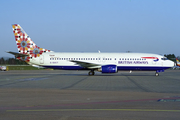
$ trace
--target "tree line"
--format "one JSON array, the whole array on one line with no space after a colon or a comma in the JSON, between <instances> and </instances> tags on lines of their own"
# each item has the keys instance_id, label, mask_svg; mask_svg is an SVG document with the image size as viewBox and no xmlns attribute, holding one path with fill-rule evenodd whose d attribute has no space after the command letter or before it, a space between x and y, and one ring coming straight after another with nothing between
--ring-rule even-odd
<instances>
[{"instance_id":1,"label":"tree line","mask_svg":"<svg viewBox=\"0 0 180 120\"><path fill-rule=\"evenodd\" d=\"M26 62L18 60L14 58L12 58L4 59L3 57L1 58L0 59L0 65L28 65Z\"/></svg>"},{"instance_id":2,"label":"tree line","mask_svg":"<svg viewBox=\"0 0 180 120\"><path fill-rule=\"evenodd\" d=\"M177 57L173 54L168 54L166 55L167 54L163 55L168 58L168 59L173 61L176 62L176 58L178 58L180 61L180 56L177 56Z\"/></svg>"},{"instance_id":3,"label":"tree line","mask_svg":"<svg viewBox=\"0 0 180 120\"><path fill-rule=\"evenodd\" d=\"M28 65L26 62L15 59L16 58L12 58L4 59L3 56L0 60L0 65ZM175 63L176 59L174 58L178 58L180 61L180 56L177 56L177 57L173 54L165 54L164 56L166 57L170 60L174 61Z\"/></svg>"}]
</instances>

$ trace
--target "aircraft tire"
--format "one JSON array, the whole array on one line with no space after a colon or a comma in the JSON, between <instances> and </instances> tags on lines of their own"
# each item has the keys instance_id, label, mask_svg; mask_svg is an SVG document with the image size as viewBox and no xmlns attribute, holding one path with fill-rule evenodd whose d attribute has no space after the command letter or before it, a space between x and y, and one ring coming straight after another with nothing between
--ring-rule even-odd
<instances>
[{"instance_id":1,"label":"aircraft tire","mask_svg":"<svg viewBox=\"0 0 180 120\"><path fill-rule=\"evenodd\" d=\"M156 77L159 76L159 73L156 72L155 75Z\"/></svg>"},{"instance_id":2,"label":"aircraft tire","mask_svg":"<svg viewBox=\"0 0 180 120\"><path fill-rule=\"evenodd\" d=\"M88 74L90 76L92 76L96 73L94 71L90 71Z\"/></svg>"}]
</instances>

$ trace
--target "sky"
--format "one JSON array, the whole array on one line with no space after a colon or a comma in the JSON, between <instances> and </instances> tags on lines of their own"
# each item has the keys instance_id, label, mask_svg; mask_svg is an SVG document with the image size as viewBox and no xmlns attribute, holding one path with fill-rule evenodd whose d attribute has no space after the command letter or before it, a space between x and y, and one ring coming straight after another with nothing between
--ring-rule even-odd
<instances>
[{"instance_id":1,"label":"sky","mask_svg":"<svg viewBox=\"0 0 180 120\"><path fill-rule=\"evenodd\" d=\"M126 52L128 51L136 53L152 53L164 55L165 54L175 54L175 56L180 56L180 52L179 48L180 42L180 0L34 0L0 0L0 57L14 57L4 51L9 51L18 52L12 29L12 24L19 24L24 30L39 47L51 50L57 52L98 52L99 49L102 52Z\"/></svg>"}]
</instances>

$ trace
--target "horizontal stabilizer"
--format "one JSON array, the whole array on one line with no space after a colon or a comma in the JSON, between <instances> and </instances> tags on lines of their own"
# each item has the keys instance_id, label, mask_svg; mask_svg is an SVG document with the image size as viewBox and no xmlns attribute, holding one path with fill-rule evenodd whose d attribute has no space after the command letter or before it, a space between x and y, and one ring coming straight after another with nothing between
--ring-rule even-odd
<instances>
[{"instance_id":1,"label":"horizontal stabilizer","mask_svg":"<svg viewBox=\"0 0 180 120\"><path fill-rule=\"evenodd\" d=\"M8 51L5 52L15 55L15 57L25 57L30 55L19 53Z\"/></svg>"}]
</instances>

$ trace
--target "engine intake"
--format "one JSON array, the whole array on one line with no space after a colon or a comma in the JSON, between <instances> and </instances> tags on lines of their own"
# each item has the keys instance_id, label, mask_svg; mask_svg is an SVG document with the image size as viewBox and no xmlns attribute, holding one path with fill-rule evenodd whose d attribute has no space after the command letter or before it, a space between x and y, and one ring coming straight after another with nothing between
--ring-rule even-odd
<instances>
[{"instance_id":1,"label":"engine intake","mask_svg":"<svg viewBox=\"0 0 180 120\"><path fill-rule=\"evenodd\" d=\"M104 65L106 66L102 66L101 69L99 69L97 70L103 73L116 73L117 71L117 66L115 65Z\"/></svg>"}]
</instances>

